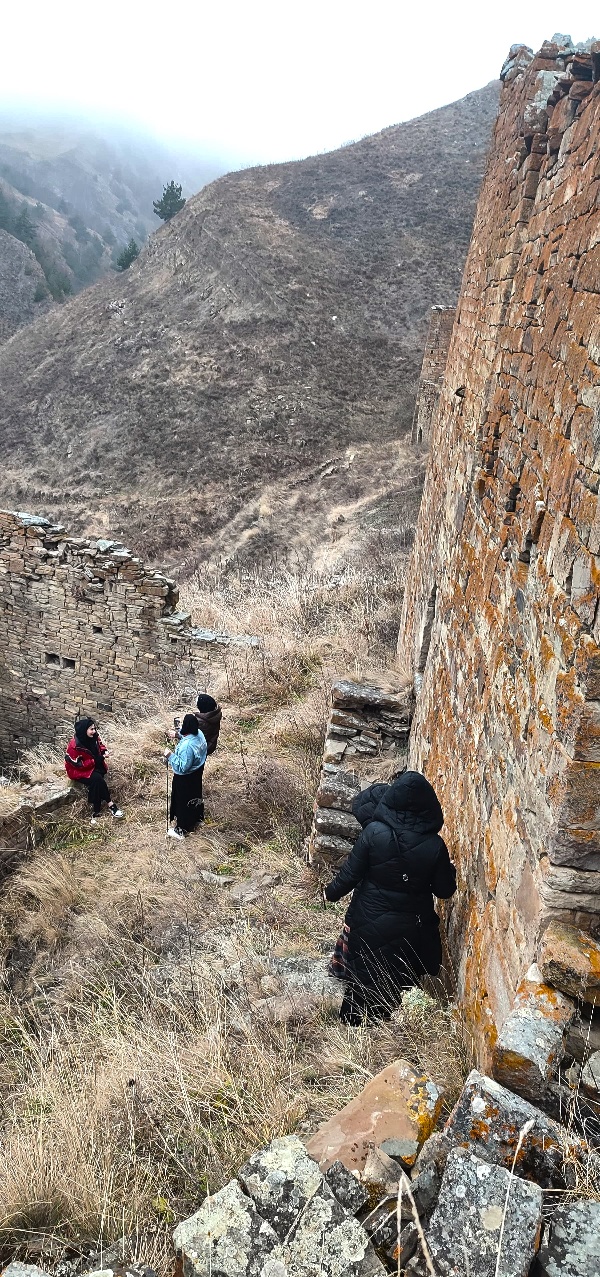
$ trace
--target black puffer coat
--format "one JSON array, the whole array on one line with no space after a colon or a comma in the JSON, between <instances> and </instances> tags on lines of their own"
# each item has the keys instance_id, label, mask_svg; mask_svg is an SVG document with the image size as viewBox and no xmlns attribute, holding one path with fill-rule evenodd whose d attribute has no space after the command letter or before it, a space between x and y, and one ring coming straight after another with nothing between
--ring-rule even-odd
<instances>
[{"instance_id":1,"label":"black puffer coat","mask_svg":"<svg viewBox=\"0 0 600 1277\"><path fill-rule=\"evenodd\" d=\"M327 899L337 901L349 892L355 891L345 919L350 926L349 953L356 978L363 984L376 983L378 967L400 987L406 987L425 972L437 974L442 958L438 918L433 907L433 896L449 898L456 890L456 874L444 842L438 833L443 824L443 813L431 784L418 772L406 771L387 787L356 843L352 852L326 890ZM355 811L359 819L369 811L367 798L361 811Z\"/></svg>"}]
</instances>

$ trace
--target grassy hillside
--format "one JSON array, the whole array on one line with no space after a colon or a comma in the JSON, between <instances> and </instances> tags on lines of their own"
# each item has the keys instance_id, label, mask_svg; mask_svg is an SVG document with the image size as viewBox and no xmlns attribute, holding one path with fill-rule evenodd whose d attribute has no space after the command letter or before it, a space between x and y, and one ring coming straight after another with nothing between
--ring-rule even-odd
<instances>
[{"instance_id":1,"label":"grassy hillside","mask_svg":"<svg viewBox=\"0 0 600 1277\"><path fill-rule=\"evenodd\" d=\"M215 548L257 556L303 545L306 506L328 531L345 508L380 491L373 470L387 470L395 442L410 422L429 307L455 301L498 96L494 84L458 102L327 155L231 174L206 187L153 236L127 275L97 285L16 335L0 352L3 403L0 431L6 468L0 483L0 501L60 516L78 531L105 528L149 556L189 565Z\"/></svg>"}]
</instances>

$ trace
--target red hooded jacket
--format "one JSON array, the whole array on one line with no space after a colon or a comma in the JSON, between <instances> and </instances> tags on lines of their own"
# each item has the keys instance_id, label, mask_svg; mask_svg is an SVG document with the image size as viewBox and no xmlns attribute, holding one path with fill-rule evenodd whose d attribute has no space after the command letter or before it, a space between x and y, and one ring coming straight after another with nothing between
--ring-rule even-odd
<instances>
[{"instance_id":1,"label":"red hooded jacket","mask_svg":"<svg viewBox=\"0 0 600 1277\"><path fill-rule=\"evenodd\" d=\"M74 735L69 742L65 755L65 767L68 777L74 781L90 779L97 764L94 754L89 750L82 746ZM96 739L99 751L103 757L107 748L97 735ZM107 766L102 756L101 765L105 773L108 769Z\"/></svg>"}]
</instances>

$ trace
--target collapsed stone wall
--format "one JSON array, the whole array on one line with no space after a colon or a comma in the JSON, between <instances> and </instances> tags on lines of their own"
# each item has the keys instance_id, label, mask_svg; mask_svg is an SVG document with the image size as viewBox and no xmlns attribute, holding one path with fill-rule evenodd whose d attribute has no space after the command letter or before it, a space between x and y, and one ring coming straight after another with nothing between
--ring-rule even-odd
<instances>
[{"instance_id":1,"label":"collapsed stone wall","mask_svg":"<svg viewBox=\"0 0 600 1277\"><path fill-rule=\"evenodd\" d=\"M484 1056L510 1009L516 987L536 953L539 937L553 917L573 922L592 932L600 931L600 496L600 42L575 49L564 39L544 45L537 55L515 46L503 71L501 105L474 226L431 445L431 452L404 603L400 641L403 658L412 664L418 694L410 746L411 764L423 769L438 791L446 816L446 836L459 868L459 892L446 912L460 987L471 1010Z\"/></svg>"},{"instance_id":2,"label":"collapsed stone wall","mask_svg":"<svg viewBox=\"0 0 600 1277\"><path fill-rule=\"evenodd\" d=\"M61 740L81 712L108 714L140 702L160 675L168 671L197 676L232 642L254 645L258 641L241 635L236 638L192 627L189 614L177 610L178 591L175 582L161 573L146 569L140 560L116 542L69 537L64 528L39 517L0 510L0 765L13 762L21 749L34 743Z\"/></svg>"},{"instance_id":3,"label":"collapsed stone wall","mask_svg":"<svg viewBox=\"0 0 600 1277\"><path fill-rule=\"evenodd\" d=\"M434 306L431 311L424 351L420 378L413 417L411 433L411 442L429 445L432 422L438 405L453 327L456 311L454 307Z\"/></svg>"}]
</instances>

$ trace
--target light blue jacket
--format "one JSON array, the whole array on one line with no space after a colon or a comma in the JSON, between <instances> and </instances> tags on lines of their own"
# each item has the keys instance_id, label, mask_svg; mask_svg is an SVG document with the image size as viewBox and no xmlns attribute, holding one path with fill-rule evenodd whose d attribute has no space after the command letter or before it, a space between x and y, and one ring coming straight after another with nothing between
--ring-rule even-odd
<instances>
[{"instance_id":1,"label":"light blue jacket","mask_svg":"<svg viewBox=\"0 0 600 1277\"><path fill-rule=\"evenodd\" d=\"M203 734L199 731L197 735L189 734L180 739L175 749L170 755L168 760L175 774L182 775L198 769L204 765L207 755L207 743Z\"/></svg>"}]
</instances>

